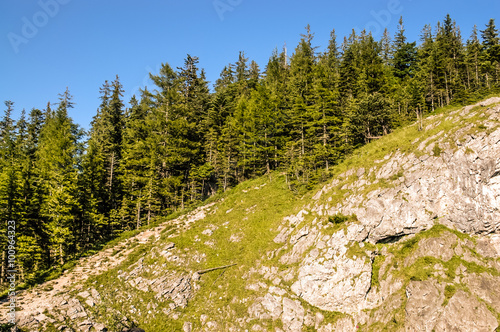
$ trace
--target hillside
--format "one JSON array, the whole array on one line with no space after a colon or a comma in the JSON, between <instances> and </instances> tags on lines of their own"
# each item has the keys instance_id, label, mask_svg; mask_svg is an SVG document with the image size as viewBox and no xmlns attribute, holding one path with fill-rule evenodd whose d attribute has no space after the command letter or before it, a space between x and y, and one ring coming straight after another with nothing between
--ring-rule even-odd
<instances>
[{"instance_id":1,"label":"hillside","mask_svg":"<svg viewBox=\"0 0 500 332\"><path fill-rule=\"evenodd\" d=\"M136 325L146 331L442 331L496 331L500 322L500 121L500 98L491 98L476 105L439 111L423 120L423 130L419 132L417 124L398 130L357 150L353 156L333 169L331 180L299 198L289 190L284 175L276 173L240 184L219 200L115 244L95 255L81 260L76 267L57 279L18 294L19 310L17 314L19 327L29 331L118 331ZM6 310L2 310L2 322L6 322Z\"/></svg>"}]
</instances>

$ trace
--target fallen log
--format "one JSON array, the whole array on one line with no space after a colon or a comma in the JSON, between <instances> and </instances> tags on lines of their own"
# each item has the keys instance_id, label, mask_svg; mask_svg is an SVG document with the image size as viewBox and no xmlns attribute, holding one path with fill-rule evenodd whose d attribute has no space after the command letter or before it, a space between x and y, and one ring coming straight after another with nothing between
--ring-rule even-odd
<instances>
[{"instance_id":1,"label":"fallen log","mask_svg":"<svg viewBox=\"0 0 500 332\"><path fill-rule=\"evenodd\" d=\"M197 271L194 273L198 273L196 274L200 275L217 270L228 268L234 266L238 264L230 264L232 265L228 265L216 267L208 269Z\"/></svg>"}]
</instances>

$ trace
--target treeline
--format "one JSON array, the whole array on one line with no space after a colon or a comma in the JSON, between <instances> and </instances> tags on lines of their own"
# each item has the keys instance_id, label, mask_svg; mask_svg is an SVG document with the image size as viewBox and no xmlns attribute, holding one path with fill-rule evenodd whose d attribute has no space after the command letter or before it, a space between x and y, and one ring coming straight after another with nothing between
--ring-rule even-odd
<instances>
[{"instance_id":1,"label":"treeline","mask_svg":"<svg viewBox=\"0 0 500 332\"><path fill-rule=\"evenodd\" d=\"M89 132L85 133L67 114L73 105L68 90L62 94L57 104L48 104L45 110L34 109L27 115L23 112L17 121L12 120L13 102L6 102L5 114L0 124L0 197L2 280L5 276L7 257L7 221L15 220L17 228L17 258L22 278L29 281L36 277L38 272L63 263L74 256L127 230L138 228L172 212L231 187L244 180L278 170L285 173L291 190L314 185L336 164L354 149L441 106L469 101L499 90L500 52L498 33L493 18L481 32L476 28L464 43L458 25L448 16L434 28L424 26L419 44L407 41L402 20L393 38L386 30L379 42L364 31L359 34L353 31L339 46L334 30L325 51L317 52L309 26L292 54L274 51L263 72L241 52L236 63L225 66L211 93L203 71L198 66L198 58L188 55L182 68L175 69L164 63L159 73L150 74L156 88L142 91L140 98L132 97L129 109L124 106L122 86L118 78L101 86L101 103Z\"/></svg>"}]
</instances>

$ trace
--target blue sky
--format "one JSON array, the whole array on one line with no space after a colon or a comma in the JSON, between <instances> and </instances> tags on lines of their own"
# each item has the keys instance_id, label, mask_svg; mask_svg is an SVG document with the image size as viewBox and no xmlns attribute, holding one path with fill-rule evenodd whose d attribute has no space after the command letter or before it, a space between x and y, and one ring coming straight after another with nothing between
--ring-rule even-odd
<instances>
[{"instance_id":1,"label":"blue sky","mask_svg":"<svg viewBox=\"0 0 500 332\"><path fill-rule=\"evenodd\" d=\"M75 108L69 112L75 121L87 130L99 104L99 89L106 80L113 80L118 73L124 86L126 101L143 86L153 87L147 73L158 71L161 63L167 62L174 67L181 67L186 54L200 57L200 67L205 68L208 80L214 83L224 66L237 60L239 50L243 51L263 69L274 48L282 49L285 41L291 54L306 26L310 24L315 35L314 42L320 52L325 49L331 29L336 29L339 43L354 28L371 30L378 38L386 26L394 36L400 14L404 18L407 37L412 41L418 39L424 24L436 25L448 13L458 22L464 38L468 38L475 23L481 30L490 18L497 18L500 11L500 0L463 1L415 0L360 0L356 1L312 0L308 2L291 0L190 0L181 1L163 0L29 0L0 0L0 95L2 114L4 109L3 101L12 100L15 104L15 117L24 107L28 113L32 107L43 109L48 102L56 102L58 94L64 92L67 86L74 96Z\"/></svg>"}]
</instances>

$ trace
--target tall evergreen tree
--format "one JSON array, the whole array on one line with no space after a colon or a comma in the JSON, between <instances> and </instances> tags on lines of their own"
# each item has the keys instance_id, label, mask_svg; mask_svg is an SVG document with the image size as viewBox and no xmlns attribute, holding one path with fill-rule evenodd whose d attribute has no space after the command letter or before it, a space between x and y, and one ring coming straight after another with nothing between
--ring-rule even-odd
<instances>
[{"instance_id":1,"label":"tall evergreen tree","mask_svg":"<svg viewBox=\"0 0 500 332\"><path fill-rule=\"evenodd\" d=\"M125 129L123 135L123 147L122 152L123 158L120 164L120 169L119 173L123 187L123 195L122 204L119 215L124 229L132 229L140 227L147 222L146 217L152 213L147 209L148 205L145 200L147 190L146 186L149 182L148 178L150 171L150 152L148 144L150 140L149 138L153 133L149 122L145 122L153 104L150 93L146 90L142 92L142 97L139 104L134 95L130 102L131 107L128 110L125 119Z\"/></svg>"},{"instance_id":2,"label":"tall evergreen tree","mask_svg":"<svg viewBox=\"0 0 500 332\"><path fill-rule=\"evenodd\" d=\"M299 155L299 159L289 159L290 164L289 167L293 168L297 179L304 182L308 182L309 170L313 167L310 156L305 153L311 149L313 142L313 135L314 129L310 128L316 124L313 120L314 96L314 73L316 62L315 49L312 45L313 36L309 24L306 28L306 34L301 35L301 39L291 58L290 65L290 79L289 83L290 103L290 128L291 140L288 145L288 149L295 151L295 153L290 153L291 156Z\"/></svg>"},{"instance_id":3,"label":"tall evergreen tree","mask_svg":"<svg viewBox=\"0 0 500 332\"><path fill-rule=\"evenodd\" d=\"M79 143L82 136L81 131L68 115L68 108L74 107L68 89L60 97L59 105L53 116L47 119L41 131L39 147L37 153L38 165L42 182L43 194L43 200L41 206L41 216L47 218L51 244L51 259L62 264L68 255L73 254L76 248L77 220L80 208L78 197L78 167L81 149Z\"/></svg>"},{"instance_id":4,"label":"tall evergreen tree","mask_svg":"<svg viewBox=\"0 0 500 332\"><path fill-rule=\"evenodd\" d=\"M467 41L466 46L465 66L467 81L467 86L469 89L473 89L477 90L481 85L480 72L480 62L482 50L481 49L481 45L478 36L478 32L477 27L478 26L474 25L472 33L470 37Z\"/></svg>"},{"instance_id":5,"label":"tall evergreen tree","mask_svg":"<svg viewBox=\"0 0 500 332\"><path fill-rule=\"evenodd\" d=\"M13 107L14 103L6 100L5 105L6 107L4 115L0 123L0 246L2 253L1 280L2 284L5 280L5 271L7 267L7 258L8 242L7 233L9 221L16 221L16 212L17 180L18 174L16 164L15 135L15 122L12 118Z\"/></svg>"},{"instance_id":6,"label":"tall evergreen tree","mask_svg":"<svg viewBox=\"0 0 500 332\"><path fill-rule=\"evenodd\" d=\"M122 147L124 120L124 106L121 99L123 90L118 77L110 84L106 80L101 89L101 104L93 121L84 162L85 173L84 185L87 189L85 202L87 214L87 221L82 230L86 235L89 241L98 237L107 238L115 231L121 229L120 222L116 217L121 203L122 190L120 181L119 168L122 156Z\"/></svg>"},{"instance_id":7,"label":"tall evergreen tree","mask_svg":"<svg viewBox=\"0 0 500 332\"><path fill-rule=\"evenodd\" d=\"M483 40L483 44L486 48L490 48L491 47L499 44L499 34L497 29L495 25L495 19L490 19L485 29L481 31L481 35Z\"/></svg>"},{"instance_id":8,"label":"tall evergreen tree","mask_svg":"<svg viewBox=\"0 0 500 332\"><path fill-rule=\"evenodd\" d=\"M40 180L37 166L36 153L38 146L38 142L43 121L42 112L37 109L32 109L28 120L25 120L24 109L17 124L16 149L16 157L19 175L17 187L19 191L18 199L19 203L19 210L17 222L18 228L17 246L19 265L22 279L32 279L36 275L32 272L45 268L44 254L48 249L46 245L49 241L45 221L41 216L40 210L42 198L40 188Z\"/></svg>"},{"instance_id":9,"label":"tall evergreen tree","mask_svg":"<svg viewBox=\"0 0 500 332\"><path fill-rule=\"evenodd\" d=\"M484 50L483 54L482 65L483 70L486 76L486 82L489 89L493 83L500 87L499 79L500 75L500 53L499 36L498 31L495 25L495 20L491 18L486 26L486 29L481 31L481 35L483 40L483 46Z\"/></svg>"},{"instance_id":10,"label":"tall evergreen tree","mask_svg":"<svg viewBox=\"0 0 500 332\"><path fill-rule=\"evenodd\" d=\"M394 49L392 62L393 62L395 76L401 79L405 79L407 77L412 77L415 70L416 62L416 42L407 43L405 33L402 16L399 21L398 31L394 39Z\"/></svg>"}]
</instances>

